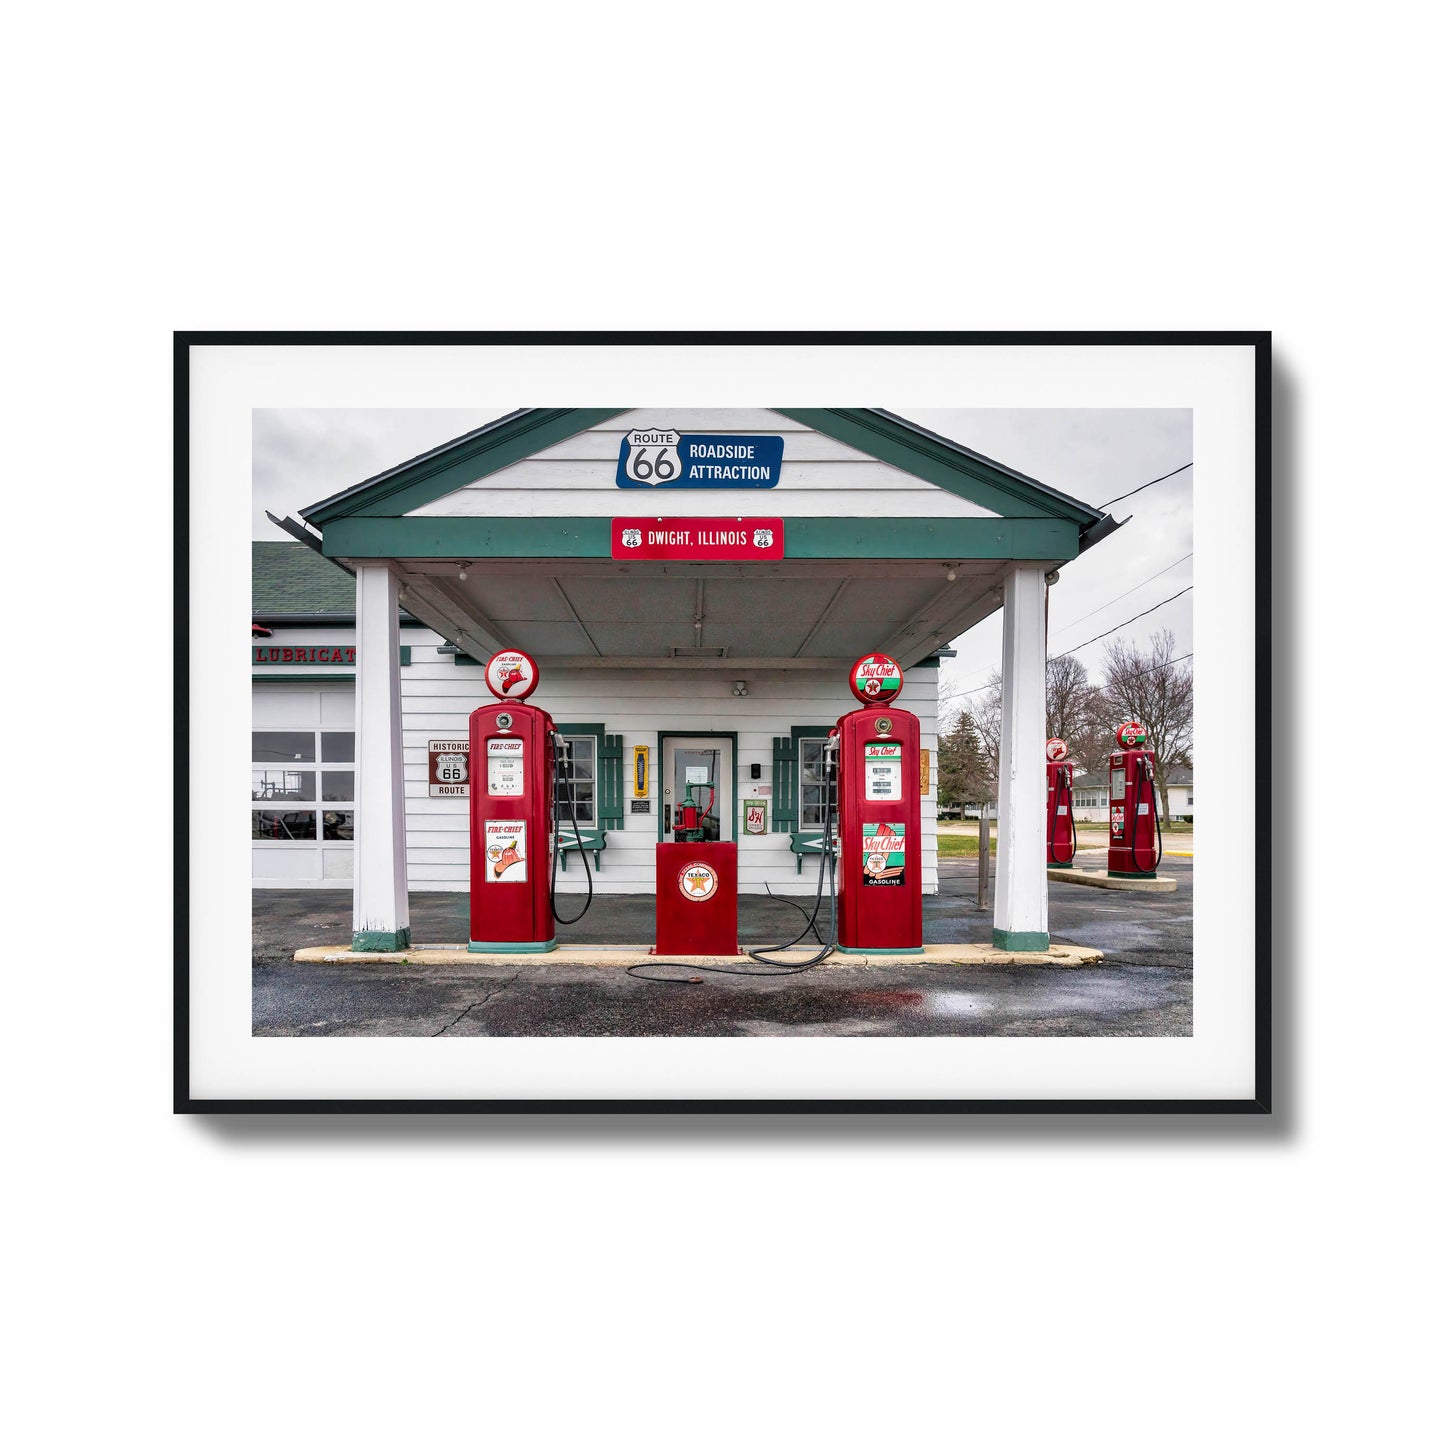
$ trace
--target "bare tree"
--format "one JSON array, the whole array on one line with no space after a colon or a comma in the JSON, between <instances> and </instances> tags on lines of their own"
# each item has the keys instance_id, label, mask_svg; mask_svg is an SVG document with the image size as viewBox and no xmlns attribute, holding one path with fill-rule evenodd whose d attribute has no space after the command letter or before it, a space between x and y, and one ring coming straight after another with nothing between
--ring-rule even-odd
<instances>
[{"instance_id":1,"label":"bare tree","mask_svg":"<svg viewBox=\"0 0 1445 1445\"><path fill-rule=\"evenodd\" d=\"M1106 648L1104 666L1106 680L1103 691L1106 703L1118 722L1137 720L1149 731L1149 745L1156 753L1160 815L1164 828L1172 827L1168 809L1168 783L1176 773L1192 768L1193 688L1192 667L1187 663L1174 661L1175 637L1168 629L1150 635L1150 651L1141 651L1135 644L1116 641Z\"/></svg>"},{"instance_id":2,"label":"bare tree","mask_svg":"<svg viewBox=\"0 0 1445 1445\"><path fill-rule=\"evenodd\" d=\"M988 790L988 801L997 800L999 772L1002 710L1002 680L1000 672L995 668L986 687L973 693L964 703L980 746L980 776Z\"/></svg>"},{"instance_id":3,"label":"bare tree","mask_svg":"<svg viewBox=\"0 0 1445 1445\"><path fill-rule=\"evenodd\" d=\"M1046 732L1048 737L1060 737L1068 743L1071 756L1081 771L1101 778L1104 773L1110 748L1109 713L1101 688L1091 682L1083 663L1072 654L1047 659L1046 667Z\"/></svg>"},{"instance_id":4,"label":"bare tree","mask_svg":"<svg viewBox=\"0 0 1445 1445\"><path fill-rule=\"evenodd\" d=\"M1045 736L1063 738L1069 745L1071 755L1082 772L1104 777L1111 738L1109 726L1110 711L1101 688L1090 682L1086 668L1073 656L1048 659L1045 676ZM1002 712L1002 675L995 669L987 687L971 695L963 704L976 732L989 779L996 792L999 765Z\"/></svg>"}]
</instances>

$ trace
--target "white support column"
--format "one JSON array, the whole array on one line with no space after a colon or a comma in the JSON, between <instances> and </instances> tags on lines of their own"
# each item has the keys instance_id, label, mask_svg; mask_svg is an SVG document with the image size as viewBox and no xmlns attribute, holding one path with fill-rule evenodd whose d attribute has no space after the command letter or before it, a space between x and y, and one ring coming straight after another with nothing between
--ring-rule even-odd
<instances>
[{"instance_id":1,"label":"white support column","mask_svg":"<svg viewBox=\"0 0 1445 1445\"><path fill-rule=\"evenodd\" d=\"M394 952L410 946L401 732L398 582L384 562L357 563L356 767L357 775L354 857L353 950L369 952Z\"/></svg>"},{"instance_id":2,"label":"white support column","mask_svg":"<svg viewBox=\"0 0 1445 1445\"><path fill-rule=\"evenodd\" d=\"M999 841L993 936L995 947L1016 951L1046 951L1049 945L1047 913L1045 723L1045 566L1025 565L1008 574L1004 587Z\"/></svg>"}]
</instances>

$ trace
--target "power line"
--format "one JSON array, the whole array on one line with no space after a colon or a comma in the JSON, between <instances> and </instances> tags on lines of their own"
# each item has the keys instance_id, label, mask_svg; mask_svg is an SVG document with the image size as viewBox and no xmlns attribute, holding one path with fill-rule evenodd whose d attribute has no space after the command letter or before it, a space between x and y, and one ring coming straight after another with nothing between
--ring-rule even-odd
<instances>
[{"instance_id":1,"label":"power line","mask_svg":"<svg viewBox=\"0 0 1445 1445\"><path fill-rule=\"evenodd\" d=\"M1060 631L1069 629L1101 611L1124 597L1139 589L1193 556L1192 551L1139 584L1080 617L1069 622L1058 625Z\"/></svg>"},{"instance_id":2,"label":"power line","mask_svg":"<svg viewBox=\"0 0 1445 1445\"><path fill-rule=\"evenodd\" d=\"M1087 641L1056 656L1065 656L1082 649L1103 638L1108 636L1142 617L1147 615L1188 592L1193 590L1193 583L1190 586L1144 611Z\"/></svg>"},{"instance_id":3,"label":"power line","mask_svg":"<svg viewBox=\"0 0 1445 1445\"><path fill-rule=\"evenodd\" d=\"M1192 658L1193 652L1169 659L1165 662L1135 675L1136 676L1145 676L1155 671L1161 670L1165 667L1171 666L1175 664ZM989 690L998 684L991 682L980 687L956 694L945 700L952 701L958 698L967 697L976 693ZM1058 654L1058 656L1069 655L1067 654ZM1148 614L1140 614L1141 617ZM1107 633L1100 636L1107 636ZM1084 644L1081 646L1086 646L1089 644ZM1160 606L1165 605L1161 602ZM1120 624L1121 626L1127 624Z\"/></svg>"},{"instance_id":4,"label":"power line","mask_svg":"<svg viewBox=\"0 0 1445 1445\"><path fill-rule=\"evenodd\" d=\"M1154 672L1191 658L1193 652L1177 657L1171 658L1160 664L1133 675L1135 677L1147 676Z\"/></svg>"},{"instance_id":5,"label":"power line","mask_svg":"<svg viewBox=\"0 0 1445 1445\"><path fill-rule=\"evenodd\" d=\"M1101 510L1118 501L1134 495L1147 488L1180 473L1194 465L1192 461L1162 476L1154 479L1129 492L1105 502L1097 504L1097 509Z\"/></svg>"}]
</instances>

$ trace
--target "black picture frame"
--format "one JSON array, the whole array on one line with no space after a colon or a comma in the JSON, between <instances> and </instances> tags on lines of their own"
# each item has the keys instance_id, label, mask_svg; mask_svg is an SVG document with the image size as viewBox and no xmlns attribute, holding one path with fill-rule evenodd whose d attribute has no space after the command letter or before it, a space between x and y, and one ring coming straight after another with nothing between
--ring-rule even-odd
<instances>
[{"instance_id":1,"label":"black picture frame","mask_svg":"<svg viewBox=\"0 0 1445 1445\"><path fill-rule=\"evenodd\" d=\"M179 1114L311 1114L720 1115L1172 1114L1257 1115L1273 1112L1272 806L1271 730L1272 378L1270 331L886 332L408 332L216 331L173 333L175 631L175 906L173 1109ZM480 346L577 347L678 346L1134 347L1188 346L1249 348L1254 359L1255 575L1254 618L1255 737L1255 788L1254 1093L1252 1098L940 1099L454 1099L196 1098L191 1087L189 950L184 940L191 938L189 782L191 755L188 699L190 683L191 481L190 356L195 347Z\"/></svg>"}]
</instances>

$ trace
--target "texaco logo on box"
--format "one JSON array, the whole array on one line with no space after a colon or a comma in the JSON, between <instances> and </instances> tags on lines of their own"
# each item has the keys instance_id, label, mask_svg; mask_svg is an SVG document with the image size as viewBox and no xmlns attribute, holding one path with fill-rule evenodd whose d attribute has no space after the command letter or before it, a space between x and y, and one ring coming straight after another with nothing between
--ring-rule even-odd
<instances>
[{"instance_id":1,"label":"texaco logo on box","mask_svg":"<svg viewBox=\"0 0 1445 1445\"><path fill-rule=\"evenodd\" d=\"M678 873L678 886L682 896L690 901L705 901L713 896L718 886L718 878L714 869L708 864L701 862L693 862L683 867Z\"/></svg>"}]
</instances>

